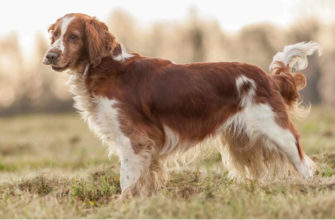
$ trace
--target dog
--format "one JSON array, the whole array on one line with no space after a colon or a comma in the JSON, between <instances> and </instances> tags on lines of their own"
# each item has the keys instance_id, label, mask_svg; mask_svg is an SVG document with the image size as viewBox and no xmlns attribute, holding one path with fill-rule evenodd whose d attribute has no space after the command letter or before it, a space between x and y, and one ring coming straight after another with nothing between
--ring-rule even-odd
<instances>
[{"instance_id":1,"label":"dog","mask_svg":"<svg viewBox=\"0 0 335 220\"><path fill-rule=\"evenodd\" d=\"M78 13L71 13L60 18L47 30L52 33L51 44L42 62L58 72L69 70L70 77L69 82L71 92L74 94L75 106L89 126L108 147L110 153L115 151L119 157L121 165L120 180L122 194L149 194L159 189L164 181L165 177L163 162L168 158L174 157L177 152L184 152L208 139L219 138L222 142L222 158L233 177L262 178L275 166L277 170L283 169L282 165L274 165L278 161L293 165L298 174L304 178L313 178L313 161L304 153L300 143L298 131L290 119L289 112L299 105L299 91L306 86L306 79L303 74L293 72L307 68L307 57L316 51L321 52L320 44L313 42L303 42L288 46L274 56L268 73L253 65L237 62L196 63L188 64L175 64L169 60L145 57L135 53L127 53L125 49L109 31L107 26L94 17Z\"/></svg>"}]
</instances>

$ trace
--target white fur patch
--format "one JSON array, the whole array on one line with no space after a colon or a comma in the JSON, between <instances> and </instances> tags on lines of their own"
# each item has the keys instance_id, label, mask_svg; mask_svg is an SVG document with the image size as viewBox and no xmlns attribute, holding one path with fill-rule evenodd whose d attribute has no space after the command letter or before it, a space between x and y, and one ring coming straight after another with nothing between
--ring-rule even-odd
<instances>
[{"instance_id":1,"label":"white fur patch","mask_svg":"<svg viewBox=\"0 0 335 220\"><path fill-rule=\"evenodd\" d=\"M174 131L170 128L168 126L164 125L163 127L165 135L165 142L161 152L159 153L162 155L169 154L175 151L176 150L180 150L182 151L187 149L191 144L190 142L186 141L182 141L178 133Z\"/></svg>"},{"instance_id":2,"label":"white fur patch","mask_svg":"<svg viewBox=\"0 0 335 220\"><path fill-rule=\"evenodd\" d=\"M165 143L160 154L166 154L173 151L178 145L179 143L180 138L178 134L173 131L167 126L163 126L165 135Z\"/></svg>"},{"instance_id":3,"label":"white fur patch","mask_svg":"<svg viewBox=\"0 0 335 220\"><path fill-rule=\"evenodd\" d=\"M67 31L69 25L74 18L75 17L66 17L62 19L61 27L61 31L60 36L52 45L50 49L50 50L54 49L58 49L63 53L65 52L64 41L64 36Z\"/></svg>"},{"instance_id":4,"label":"white fur patch","mask_svg":"<svg viewBox=\"0 0 335 220\"><path fill-rule=\"evenodd\" d=\"M255 95L256 84L255 84L254 80L251 79L243 75L239 77L235 80L236 86L238 92L241 99L241 106L246 106L252 104L254 95ZM251 86L248 91L244 94L241 93L241 89L243 86L243 85L247 84L247 83L251 85Z\"/></svg>"},{"instance_id":5,"label":"white fur patch","mask_svg":"<svg viewBox=\"0 0 335 220\"><path fill-rule=\"evenodd\" d=\"M126 51L123 45L121 44L120 43L121 49L121 53L119 55L115 56L113 56L113 59L116 61L123 62L123 61L132 57L133 57L133 55L126 52Z\"/></svg>"},{"instance_id":6,"label":"white fur patch","mask_svg":"<svg viewBox=\"0 0 335 220\"><path fill-rule=\"evenodd\" d=\"M233 135L242 134L242 133L248 136L251 145L255 143L260 137L260 135L265 135L269 134L270 136L275 135L280 135L281 131L280 127L275 123L274 118L274 114L270 107L266 104L257 104L253 105L250 105L244 108L233 116L228 119L224 124L225 130L229 130Z\"/></svg>"}]
</instances>

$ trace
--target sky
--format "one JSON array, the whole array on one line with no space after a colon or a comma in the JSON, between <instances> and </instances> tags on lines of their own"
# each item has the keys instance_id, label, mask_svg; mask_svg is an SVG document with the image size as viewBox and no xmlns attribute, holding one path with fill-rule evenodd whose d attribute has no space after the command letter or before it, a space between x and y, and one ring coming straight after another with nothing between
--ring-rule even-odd
<instances>
[{"instance_id":1,"label":"sky","mask_svg":"<svg viewBox=\"0 0 335 220\"><path fill-rule=\"evenodd\" d=\"M238 30L242 27L249 24L263 22L273 23L280 26L284 26L292 23L295 19L299 18L299 14L314 14L326 20L334 19L335 15L334 11L335 7L330 8L323 6L323 2L335 4L335 0L314 0L319 3L314 6L313 0L208 0L79 0L75 1L71 0L44 1L40 0L6 0L2 2L0 9L0 37L11 32L16 31L19 37L20 43L25 52L32 49L37 32L41 32L48 37L47 29L56 19L67 13L78 12L85 13L96 17L101 20L105 20L112 11L120 8L130 14L135 18L139 25L149 25L158 21L162 21L177 22L187 17L190 7L194 7L199 13L201 18L208 19L216 19L223 30L229 32L234 32Z\"/></svg>"}]
</instances>

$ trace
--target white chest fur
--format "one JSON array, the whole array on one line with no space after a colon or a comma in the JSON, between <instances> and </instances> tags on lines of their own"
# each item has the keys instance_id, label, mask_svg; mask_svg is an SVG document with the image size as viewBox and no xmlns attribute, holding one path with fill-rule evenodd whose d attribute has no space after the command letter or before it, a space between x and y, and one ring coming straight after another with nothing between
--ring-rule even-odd
<instances>
[{"instance_id":1,"label":"white chest fur","mask_svg":"<svg viewBox=\"0 0 335 220\"><path fill-rule=\"evenodd\" d=\"M79 112L84 120L88 123L89 127L103 142L103 143L108 145L109 149L109 156L114 153L118 153L119 149L116 146L128 145L129 140L123 133L120 129L120 125L118 117L118 110L117 105L119 101L111 99L113 100L107 98L94 96L92 97L88 92L85 84L84 77L72 75L68 82L69 87L70 85L70 90L74 95L75 104L74 106Z\"/></svg>"},{"instance_id":2,"label":"white chest fur","mask_svg":"<svg viewBox=\"0 0 335 220\"><path fill-rule=\"evenodd\" d=\"M134 185L139 178L145 166L149 166L151 162L146 155L136 155L132 147L130 139L124 135L120 128L120 123L118 117L118 109L117 107L118 101L100 97L91 97L86 88L84 77L75 75L73 75L69 80L70 91L74 94L75 107L80 113L82 117L88 124L91 130L95 132L108 147L109 152L108 156L115 153L120 157L121 163L120 183L122 191Z\"/></svg>"}]
</instances>

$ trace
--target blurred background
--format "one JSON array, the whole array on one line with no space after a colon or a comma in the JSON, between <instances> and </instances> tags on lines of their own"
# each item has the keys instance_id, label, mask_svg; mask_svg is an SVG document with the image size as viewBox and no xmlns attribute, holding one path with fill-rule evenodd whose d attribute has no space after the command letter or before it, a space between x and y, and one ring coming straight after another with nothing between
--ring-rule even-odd
<instances>
[{"instance_id":1,"label":"blurred background","mask_svg":"<svg viewBox=\"0 0 335 220\"><path fill-rule=\"evenodd\" d=\"M42 65L42 58L49 45L48 26L66 13L79 12L95 16L109 26L110 30L126 48L130 52L137 52L146 56L166 58L178 63L210 61L241 61L257 65L267 71L274 54L286 45L302 41L317 41L323 46L323 53L321 57L315 55L309 58L309 67L305 70L308 81L308 85L302 92L304 102L321 105L335 105L335 99L335 0L277 0L269 1L263 0L205 1L201 0L137 1L133 0L113 1L64 1L60 0L52 2L46 1L24 1L12 0L2 4L0 11L1 22L0 35L0 115L4 116L17 114L37 112L62 112L73 111L72 106L73 101L65 83L67 78L66 73L53 72L50 67Z\"/></svg>"}]
</instances>

